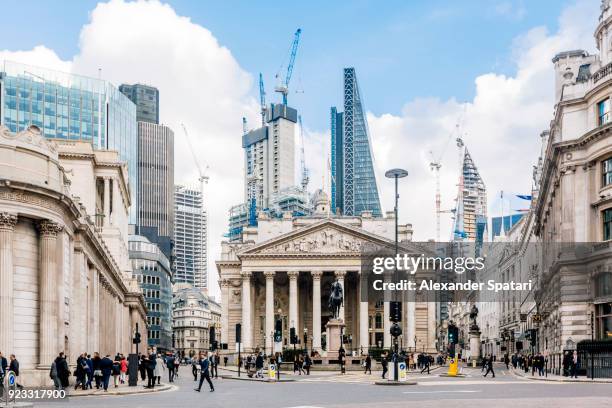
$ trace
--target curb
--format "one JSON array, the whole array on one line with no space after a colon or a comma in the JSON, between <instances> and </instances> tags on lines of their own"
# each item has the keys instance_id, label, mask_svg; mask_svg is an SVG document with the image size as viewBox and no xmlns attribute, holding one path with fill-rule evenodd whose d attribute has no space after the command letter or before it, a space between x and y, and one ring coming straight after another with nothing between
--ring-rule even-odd
<instances>
[{"instance_id":1,"label":"curb","mask_svg":"<svg viewBox=\"0 0 612 408\"><path fill-rule=\"evenodd\" d=\"M68 398L79 397L102 396L121 396L126 395L147 394L166 391L177 389L175 386L167 384L163 386L158 386L151 390L148 389L144 391L130 390L124 392L118 391L110 391L110 390L106 392L97 390L96 392L85 394L68 394Z\"/></svg>"},{"instance_id":2,"label":"curb","mask_svg":"<svg viewBox=\"0 0 612 408\"><path fill-rule=\"evenodd\" d=\"M594 380L589 379L581 380L583 379L576 380L561 378L552 378L540 377L542 378L526 376L518 373L517 374L516 370L511 370L514 376L520 378L528 380L537 381L541 381L561 383L568 383L581 384L579 383L591 384L595 383L602 384L611 384L612 386L612 381L608 380L600 379L592 379Z\"/></svg>"}]
</instances>

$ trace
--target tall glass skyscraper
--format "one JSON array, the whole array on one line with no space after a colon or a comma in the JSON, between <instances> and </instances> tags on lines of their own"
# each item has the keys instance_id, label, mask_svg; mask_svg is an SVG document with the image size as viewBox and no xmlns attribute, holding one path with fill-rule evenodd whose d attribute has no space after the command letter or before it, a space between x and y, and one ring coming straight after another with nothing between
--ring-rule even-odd
<instances>
[{"instance_id":1,"label":"tall glass skyscraper","mask_svg":"<svg viewBox=\"0 0 612 408\"><path fill-rule=\"evenodd\" d=\"M46 138L89 141L95 149L108 149L118 151L121 159L127 163L132 200L132 207L130 213L130 223L136 223L137 183L138 176L137 159L137 135L136 106L112 84L104 80L46 69L13 62L5 61L0 68L0 123L13 132L18 132L32 125L39 127Z\"/></svg>"},{"instance_id":2,"label":"tall glass skyscraper","mask_svg":"<svg viewBox=\"0 0 612 408\"><path fill-rule=\"evenodd\" d=\"M354 68L350 67L344 69L344 113L338 113L336 107L331 108L331 132L332 202L332 207L335 212L338 208L343 215L359 215L364 211L371 211L374 216L382 216L381 207L374 169L373 158L367 120Z\"/></svg>"}]
</instances>

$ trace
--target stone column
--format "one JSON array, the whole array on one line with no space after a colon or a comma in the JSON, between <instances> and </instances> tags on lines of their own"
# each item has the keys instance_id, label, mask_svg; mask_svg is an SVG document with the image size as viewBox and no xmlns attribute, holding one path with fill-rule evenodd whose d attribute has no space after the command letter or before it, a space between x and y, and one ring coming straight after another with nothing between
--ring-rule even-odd
<instances>
[{"instance_id":1,"label":"stone column","mask_svg":"<svg viewBox=\"0 0 612 408\"><path fill-rule=\"evenodd\" d=\"M229 291L230 283L228 279L221 279L220 283L221 289L222 304L221 317L221 343L229 344ZM177 346L178 349L178 343ZM229 345L228 348L229 351Z\"/></svg>"},{"instance_id":2,"label":"stone column","mask_svg":"<svg viewBox=\"0 0 612 408\"><path fill-rule=\"evenodd\" d=\"M39 305L40 310L39 341L39 366L45 367L49 366L60 350L58 348L58 322L59 304L56 273L57 271L56 259L57 251L57 235L62 230L62 226L49 220L43 220L38 223L38 228L40 232L40 262Z\"/></svg>"},{"instance_id":3,"label":"stone column","mask_svg":"<svg viewBox=\"0 0 612 408\"><path fill-rule=\"evenodd\" d=\"M368 309L369 303L361 301L361 296L365 288L360 287L359 300L359 344L361 353L367 353L369 346L369 334ZM360 275L360 286L364 286L367 284L364 275Z\"/></svg>"},{"instance_id":4,"label":"stone column","mask_svg":"<svg viewBox=\"0 0 612 408\"><path fill-rule=\"evenodd\" d=\"M427 318L427 337L428 341L427 348L431 348L432 350L436 350L436 342L437 338L436 333L436 302L428 302L427 305L428 309L427 310L428 315Z\"/></svg>"},{"instance_id":5,"label":"stone column","mask_svg":"<svg viewBox=\"0 0 612 408\"><path fill-rule=\"evenodd\" d=\"M104 177L104 210L103 208L104 216L104 226L106 226L110 225L110 178L106 177Z\"/></svg>"},{"instance_id":6,"label":"stone column","mask_svg":"<svg viewBox=\"0 0 612 408\"><path fill-rule=\"evenodd\" d=\"M243 349L246 351L251 349L252 345L252 332L251 317L252 311L251 306L251 280L252 272L248 271L241 272L242 280L242 327L241 331Z\"/></svg>"},{"instance_id":7,"label":"stone column","mask_svg":"<svg viewBox=\"0 0 612 408\"><path fill-rule=\"evenodd\" d=\"M346 273L345 271L335 271L335 276L337 280L340 284L342 288L343 296L343 303L339 311L339 319L343 322L345 322L345 306L347 298L347 294L345 289L344 280Z\"/></svg>"},{"instance_id":8,"label":"stone column","mask_svg":"<svg viewBox=\"0 0 612 408\"><path fill-rule=\"evenodd\" d=\"M266 350L272 353L274 344L272 335L274 330L274 281L275 271L267 271L264 272L266 283L265 313L265 336L266 342L265 346Z\"/></svg>"},{"instance_id":9,"label":"stone column","mask_svg":"<svg viewBox=\"0 0 612 408\"><path fill-rule=\"evenodd\" d=\"M288 271L289 285L289 328L294 327L296 331L296 335L298 332L298 295L297 280L300 272L294 271Z\"/></svg>"},{"instance_id":10,"label":"stone column","mask_svg":"<svg viewBox=\"0 0 612 408\"><path fill-rule=\"evenodd\" d=\"M322 271L311 271L313 282L313 296L312 303L313 307L312 320L313 323L312 328L312 349L321 352L321 281Z\"/></svg>"},{"instance_id":11,"label":"stone column","mask_svg":"<svg viewBox=\"0 0 612 408\"><path fill-rule=\"evenodd\" d=\"M5 212L0 214L0 349L8 360L8 355L14 351L14 343L13 339L14 333L14 310L13 285L14 273L12 253L13 251L13 231L17 223L18 219L17 215Z\"/></svg>"},{"instance_id":12,"label":"stone column","mask_svg":"<svg viewBox=\"0 0 612 408\"><path fill-rule=\"evenodd\" d=\"M390 311L390 302L385 301L383 305L383 347L388 349L391 345L391 341L390 328L391 323L389 319Z\"/></svg>"},{"instance_id":13,"label":"stone column","mask_svg":"<svg viewBox=\"0 0 612 408\"><path fill-rule=\"evenodd\" d=\"M406 311L407 326L406 339L405 344L409 347L413 347L416 349L415 337L416 335L416 306L415 299L413 298L407 302L407 313Z\"/></svg>"}]
</instances>

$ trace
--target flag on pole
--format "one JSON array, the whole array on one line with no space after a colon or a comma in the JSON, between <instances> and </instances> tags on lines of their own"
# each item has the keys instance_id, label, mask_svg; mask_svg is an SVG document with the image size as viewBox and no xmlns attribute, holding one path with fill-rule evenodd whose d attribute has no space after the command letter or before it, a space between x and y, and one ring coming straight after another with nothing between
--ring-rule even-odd
<instances>
[{"instance_id":1,"label":"flag on pole","mask_svg":"<svg viewBox=\"0 0 612 408\"><path fill-rule=\"evenodd\" d=\"M532 200L532 196L530 195L516 195L517 197L521 199L530 201Z\"/></svg>"}]
</instances>

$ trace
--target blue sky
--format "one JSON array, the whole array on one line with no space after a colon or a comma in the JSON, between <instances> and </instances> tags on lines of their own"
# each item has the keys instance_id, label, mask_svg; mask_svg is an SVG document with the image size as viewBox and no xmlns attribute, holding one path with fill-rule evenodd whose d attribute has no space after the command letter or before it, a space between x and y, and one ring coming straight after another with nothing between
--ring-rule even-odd
<instances>
[{"instance_id":1,"label":"blue sky","mask_svg":"<svg viewBox=\"0 0 612 408\"><path fill-rule=\"evenodd\" d=\"M487 72L512 75L516 68L511 57L512 40L518 35L536 26L546 26L551 33L557 30L557 18L568 1L375 1L363 0L348 2L308 1L289 3L268 2L236 1L231 2L180 0L169 2L179 15L189 16L192 21L211 30L222 45L229 48L241 66L255 77L263 71L269 98L273 98L274 75L285 60L296 27L302 27L303 33L291 87L304 93L290 94L290 104L297 106L312 129L327 129L329 106L342 104L341 69L345 66L355 66L368 110L376 114L387 113L398 114L405 103L419 97L455 98L460 101L469 100L474 96L474 77ZM69 7L59 7L53 2L38 0L4 3L0 22L0 37L4 40L1 48L24 51L42 43L52 49L64 60L71 59L78 51L80 29L89 21L89 12L95 7L96 1L71 1ZM24 20L26 16L31 23L24 31Z\"/></svg>"}]
</instances>

